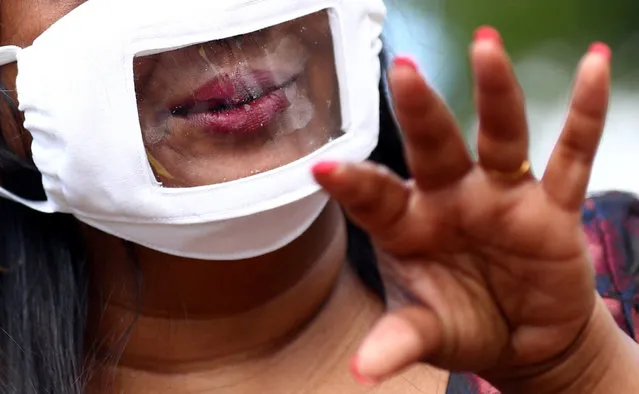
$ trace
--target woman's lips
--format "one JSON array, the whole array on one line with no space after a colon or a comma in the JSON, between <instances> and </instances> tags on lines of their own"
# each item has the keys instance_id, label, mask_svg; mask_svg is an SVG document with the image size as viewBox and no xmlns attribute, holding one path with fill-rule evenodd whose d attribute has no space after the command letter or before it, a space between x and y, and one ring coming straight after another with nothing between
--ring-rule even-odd
<instances>
[{"instance_id":1,"label":"woman's lips","mask_svg":"<svg viewBox=\"0 0 639 394\"><path fill-rule=\"evenodd\" d=\"M208 132L222 134L250 134L258 131L273 122L279 114L285 110L290 104L282 88L280 88L249 102L221 110L198 112L189 114L186 118L192 124Z\"/></svg>"},{"instance_id":2,"label":"woman's lips","mask_svg":"<svg viewBox=\"0 0 639 394\"><path fill-rule=\"evenodd\" d=\"M284 90L288 86L294 83L294 78L279 83L271 72L253 72L239 77L219 77L201 87L194 92L191 99L171 108L171 114L175 117L179 117L196 127L210 133L246 135L257 132L272 123L290 104Z\"/></svg>"}]
</instances>

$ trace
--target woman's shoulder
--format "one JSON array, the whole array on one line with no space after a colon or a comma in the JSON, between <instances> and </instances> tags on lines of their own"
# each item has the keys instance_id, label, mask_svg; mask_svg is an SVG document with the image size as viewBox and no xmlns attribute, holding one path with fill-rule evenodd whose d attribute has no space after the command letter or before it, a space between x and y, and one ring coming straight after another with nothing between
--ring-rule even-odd
<instances>
[{"instance_id":1,"label":"woman's shoulder","mask_svg":"<svg viewBox=\"0 0 639 394\"><path fill-rule=\"evenodd\" d=\"M635 340L639 339L639 204L639 200L635 195L618 192L610 192L590 197L584 205L582 218L586 235L596 274L596 282L597 290L606 301L613 315L622 329Z\"/></svg>"},{"instance_id":2,"label":"woman's shoulder","mask_svg":"<svg viewBox=\"0 0 639 394\"><path fill-rule=\"evenodd\" d=\"M625 332L636 341L639 341L639 198L632 194L620 192L607 192L594 195L587 199L582 209L582 219L590 253L595 270L597 291L604 299L616 321ZM470 374L454 374L450 376L447 394L496 394L499 392L488 384Z\"/></svg>"}]
</instances>

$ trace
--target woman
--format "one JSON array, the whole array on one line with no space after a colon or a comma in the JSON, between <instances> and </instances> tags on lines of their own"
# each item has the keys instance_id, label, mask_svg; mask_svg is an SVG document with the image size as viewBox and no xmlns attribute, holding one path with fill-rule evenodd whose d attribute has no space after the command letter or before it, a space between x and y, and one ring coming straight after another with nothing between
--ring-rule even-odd
<instances>
[{"instance_id":1,"label":"woman","mask_svg":"<svg viewBox=\"0 0 639 394\"><path fill-rule=\"evenodd\" d=\"M595 44L580 65L570 117L546 174L537 184L527 166L527 136L521 94L496 31L479 29L471 48L481 126L478 164L471 160L450 114L406 58L396 58L388 76L397 118L405 134L407 159L414 181L405 183L376 165L323 161L312 167L316 179L346 211L356 225L348 224L348 246L343 217L333 202L326 205L303 233L273 248L289 217L263 222L257 232L244 225L245 237L207 238L188 244L179 242L192 226L177 227L159 244L144 248L165 231L163 226L137 232L104 220L93 222L83 215L44 214L2 198L3 272L1 279L2 364L1 393L32 393L327 393L490 392L489 383L506 393L584 393L635 392L638 387L633 361L635 346L616 326L601 297L595 294L588 249L581 230L580 207L605 114L610 56L606 46ZM246 184L343 138L336 101L344 99L334 68L326 15L318 12L258 31L192 45L176 45L169 50L138 51L130 64L141 142L156 186L166 195L178 193L174 189ZM42 103L27 94L27 80L49 68L65 73L60 64L75 70L78 83L56 90L56 77L42 87L64 101L85 88L84 60L62 45L73 46L93 28L80 17L91 14L98 33L117 22L106 6L123 7L122 0L57 1L5 0L0 3L2 45L29 47L37 36L42 47L55 41L49 61L28 63L29 52L1 69L7 96L3 104L2 130L4 141L1 182L8 198L45 211L35 200L55 200L37 115L52 115L32 110ZM408 177L390 112L382 99L380 143L371 158ZM73 204L108 209L122 215L116 194L84 196ZM93 54L100 57L126 28L128 11L143 20L147 15L130 11L147 2L139 1L122 10L119 27ZM103 180L88 167L72 168L88 191ZM97 139L98 121L60 148L72 157L76 138ZM179 21L186 7L155 0ZM634 281L613 266L608 274L616 284ZM111 157L110 146L100 146L116 171L127 156ZM15 105L16 76L20 108L26 110L26 131ZM89 30L69 29L66 42L50 38L71 26L82 26ZM215 79L201 86L198 77L214 70ZM481 377L469 379L443 370L472 372ZM141 203L126 213L142 215L148 207ZM267 68L269 73L246 72L245 66ZM375 266L377 260L386 284L382 290ZM357 381L373 388L359 386L348 377L348 362ZM627 297L621 297L624 316L630 317ZM66 117L83 117L80 106ZM113 109L106 114L114 119L123 115ZM392 311L385 314L383 291ZM604 245L589 238L593 250ZM374 290L369 293L355 272ZM65 191L78 186L69 179ZM362 66L362 79L371 71Z\"/></svg>"}]
</instances>

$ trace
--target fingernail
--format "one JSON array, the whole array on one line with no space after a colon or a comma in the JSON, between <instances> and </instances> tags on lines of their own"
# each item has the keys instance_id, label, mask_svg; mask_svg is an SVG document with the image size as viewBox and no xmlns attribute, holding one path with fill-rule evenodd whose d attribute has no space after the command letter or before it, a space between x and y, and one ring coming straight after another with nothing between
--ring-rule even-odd
<instances>
[{"instance_id":1,"label":"fingernail","mask_svg":"<svg viewBox=\"0 0 639 394\"><path fill-rule=\"evenodd\" d=\"M416 72L418 71L418 67L416 62L411 57L404 55L400 56L396 56L393 61L395 67L408 67L412 69L412 70Z\"/></svg>"},{"instance_id":2,"label":"fingernail","mask_svg":"<svg viewBox=\"0 0 639 394\"><path fill-rule=\"evenodd\" d=\"M588 53L593 53L598 54L604 58L605 60L610 61L612 56L612 54L611 50L608 45L602 42L593 42L588 49Z\"/></svg>"},{"instance_id":3,"label":"fingernail","mask_svg":"<svg viewBox=\"0 0 639 394\"><path fill-rule=\"evenodd\" d=\"M350 372L355 381L360 384L366 386L373 386L377 383L375 380L366 377L360 373L358 365L358 361L359 359L357 355L351 359L350 366Z\"/></svg>"},{"instance_id":4,"label":"fingernail","mask_svg":"<svg viewBox=\"0 0 639 394\"><path fill-rule=\"evenodd\" d=\"M489 26L481 26L475 30L473 37L475 42L484 41L490 41L495 43L499 45L499 46L503 46L503 42L501 36L497 30L493 27Z\"/></svg>"},{"instance_id":5,"label":"fingernail","mask_svg":"<svg viewBox=\"0 0 639 394\"><path fill-rule=\"evenodd\" d=\"M325 161L315 164L312 168L312 170L313 174L318 175L328 175L334 172L335 170L339 165L339 163L335 161Z\"/></svg>"}]
</instances>

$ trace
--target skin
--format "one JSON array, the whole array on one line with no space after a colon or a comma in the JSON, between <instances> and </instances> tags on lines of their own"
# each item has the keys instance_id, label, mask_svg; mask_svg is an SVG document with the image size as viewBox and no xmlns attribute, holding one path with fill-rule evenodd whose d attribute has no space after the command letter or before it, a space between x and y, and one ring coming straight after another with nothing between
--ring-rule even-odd
<instances>
[{"instance_id":1,"label":"skin","mask_svg":"<svg viewBox=\"0 0 639 394\"><path fill-rule=\"evenodd\" d=\"M220 40L153 55L137 57L134 62L134 69L140 122L147 152L163 167L163 172L156 171L157 178L167 187L188 187L208 185L239 179L285 165L305 156L341 135L341 121L339 93L328 13L318 12L277 26L225 40ZM199 88L216 78L223 78L229 86L223 88L224 94L218 93L218 98L247 90L260 95L261 89L253 75L255 71L269 72L289 105L274 119L267 121L254 118L256 123L263 124L259 133L216 133L187 120L184 116L171 116L171 110L192 98ZM245 104L238 107L244 112Z\"/></svg>"},{"instance_id":2,"label":"skin","mask_svg":"<svg viewBox=\"0 0 639 394\"><path fill-rule=\"evenodd\" d=\"M372 385L419 361L447 369L473 371L505 393L583 393L636 392L639 388L636 372L637 348L617 327L601 299L594 291L594 276L580 218L587 183L604 124L610 80L610 51L600 43L583 57L577 73L572 103L565 125L543 176L538 180L529 171L520 172L528 154L528 138L522 94L498 33L482 28L470 50L480 124L477 161L472 159L450 112L407 60L396 61L390 79L398 119L404 129L409 165L415 178L406 183L382 168L369 164L324 163L315 169L316 178L349 215L372 235L379 249L388 256L386 269L399 279L411 302L383 316L357 352L354 369Z\"/></svg>"},{"instance_id":3,"label":"skin","mask_svg":"<svg viewBox=\"0 0 639 394\"><path fill-rule=\"evenodd\" d=\"M605 118L609 84L609 58L600 52L586 54L577 73L574 98L565 128L544 176L538 181L529 172L515 178L502 175L518 171L527 154L527 135L522 96L501 43L495 35L474 41L471 51L481 129L478 143L479 163L472 160L448 109L407 61L396 62L389 75L397 116L405 133L408 158L414 179L406 183L375 165L326 163L315 168L316 179L375 240L390 288L407 297L392 299L393 310L385 312L379 301L365 290L345 265L343 219L333 203L305 235L281 251L249 261L214 263L180 259L133 246L146 285L137 300L131 292L134 280L130 257L120 241L91 229L85 229L93 257L93 314L87 337L102 344L97 357L109 350L138 308L141 312L119 364L99 363L89 393L115 392L109 382L125 393L216 392L225 393L336 393L371 393L445 392L445 374L417 362L425 361L439 368L473 370L506 393L582 393L637 392L639 385L634 369L634 348L620 332L593 289L593 276L580 224L579 210ZM5 0L0 4L3 43L26 45L50 23L75 6L76 2ZM3 118L5 134L26 155L24 133ZM356 385L345 372L350 353L355 353L353 373L371 388ZM3 80L10 83L16 72L10 68L3 70Z\"/></svg>"},{"instance_id":4,"label":"skin","mask_svg":"<svg viewBox=\"0 0 639 394\"><path fill-rule=\"evenodd\" d=\"M286 247L271 254L244 261L222 262L201 261L174 257L136 246L129 251L122 241L89 227L84 227L92 267L90 317L88 322L87 341L100 345L88 353L94 375L87 388L88 394L123 392L129 394L198 393L212 391L223 394L269 394L298 393L303 387L309 393L405 393L415 391L415 387L435 393L445 391L447 374L433 368L421 366L406 371L372 391L358 384L349 374L350 357L373 324L384 312L383 303L370 293L347 267L345 254L346 242L343 214L333 202L307 233ZM27 45L52 23L81 3L77 1L1 0L0 5L0 37L2 44ZM6 116L0 120L2 129L15 151L28 158L29 134L12 121L12 117ZM2 68L2 79L9 90L15 86L16 68L12 65ZM106 355L119 351L122 337L131 326L132 330L121 358L115 362ZM131 253L135 256L145 282L143 288L136 293L137 275Z\"/></svg>"}]
</instances>

